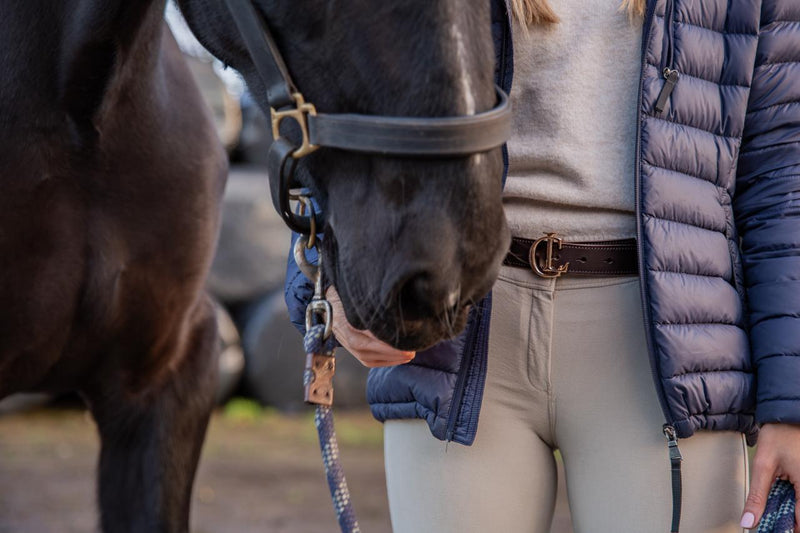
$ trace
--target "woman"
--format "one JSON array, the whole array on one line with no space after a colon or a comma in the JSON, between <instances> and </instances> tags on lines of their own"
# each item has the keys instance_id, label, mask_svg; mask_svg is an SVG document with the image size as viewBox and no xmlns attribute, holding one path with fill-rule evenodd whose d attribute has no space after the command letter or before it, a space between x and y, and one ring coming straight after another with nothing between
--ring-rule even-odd
<instances>
[{"instance_id":1,"label":"woman","mask_svg":"<svg viewBox=\"0 0 800 533\"><path fill-rule=\"evenodd\" d=\"M397 351L347 324L341 309L334 309L335 337L367 366L382 367L371 371L368 394L374 414L385 423L387 481L393 526L396 532L501 531L547 532L552 518L556 483L554 449L563 455L573 524L577 532L661 532L678 527L677 510L681 510L683 531L738 531L758 525L772 480L781 475L800 487L800 150L800 10L796 0L733 1L637 0L592 0L510 0L512 23L502 0L492 1L498 59L497 82L510 92L515 111L515 133L508 145L509 166L503 199L515 242L491 297L475 309L465 335L418 354ZM301 321L303 282L292 270L287 298L295 322ZM753 443L760 425L759 446L748 491L745 437ZM677 436L684 464L683 495L672 493L679 461ZM443 440L469 445L447 447ZM336 303L334 287L327 294Z\"/></svg>"}]
</instances>

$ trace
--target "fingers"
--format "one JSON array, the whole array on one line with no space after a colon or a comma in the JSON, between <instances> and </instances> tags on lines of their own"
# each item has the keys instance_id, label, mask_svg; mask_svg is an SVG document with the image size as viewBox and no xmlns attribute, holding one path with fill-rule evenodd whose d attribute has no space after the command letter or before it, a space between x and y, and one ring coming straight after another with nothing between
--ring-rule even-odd
<instances>
[{"instance_id":1,"label":"fingers","mask_svg":"<svg viewBox=\"0 0 800 533\"><path fill-rule=\"evenodd\" d=\"M379 360L367 361L357 358L365 367L371 368L375 368L397 366L410 362L413 358L406 360L402 361L394 360Z\"/></svg>"},{"instance_id":2,"label":"fingers","mask_svg":"<svg viewBox=\"0 0 800 533\"><path fill-rule=\"evenodd\" d=\"M747 497L743 514L741 520L741 527L748 529L755 528L762 516L771 486L776 477L777 469L777 465L773 456L765 453L758 449L755 456L751 473L751 483L750 490Z\"/></svg>"},{"instance_id":3,"label":"fingers","mask_svg":"<svg viewBox=\"0 0 800 533\"><path fill-rule=\"evenodd\" d=\"M378 348L373 349L367 348L361 348L358 341L353 342L352 339L346 340L339 342L365 366L370 368L392 366L406 364L413 360L416 354L412 352L399 351L385 344Z\"/></svg>"},{"instance_id":4,"label":"fingers","mask_svg":"<svg viewBox=\"0 0 800 533\"><path fill-rule=\"evenodd\" d=\"M371 368L393 366L407 363L414 359L416 352L399 350L379 340L369 331L355 329L347 320L339 296L332 285L326 292L326 297L331 304L333 313L332 324L333 332L338 342L359 360L363 365Z\"/></svg>"},{"instance_id":5,"label":"fingers","mask_svg":"<svg viewBox=\"0 0 800 533\"><path fill-rule=\"evenodd\" d=\"M402 351L394 348L374 337L370 332L358 330L346 323L334 329L337 340L365 366L370 367L390 366L408 363L415 357L415 352Z\"/></svg>"}]
</instances>

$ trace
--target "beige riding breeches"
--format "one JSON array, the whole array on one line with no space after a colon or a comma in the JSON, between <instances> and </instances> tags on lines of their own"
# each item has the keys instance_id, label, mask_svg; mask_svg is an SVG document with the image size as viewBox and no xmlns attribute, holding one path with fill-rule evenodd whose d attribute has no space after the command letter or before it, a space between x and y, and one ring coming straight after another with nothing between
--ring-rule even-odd
<instances>
[{"instance_id":1,"label":"beige riding breeches","mask_svg":"<svg viewBox=\"0 0 800 533\"><path fill-rule=\"evenodd\" d=\"M557 487L555 449L563 456L569 505L575 533L664 533L669 531L672 508L669 456L662 430L663 417L654 387L645 340L638 278L540 278L527 270L504 266L494 289L487 379L477 435L473 446L449 445L432 437L424 420L396 420L385 423L385 460L392 523L395 533L499 532L541 533L550 531ZM681 533L736 533L747 490L747 451L742 434L731 432L701 432L679 443L684 458Z\"/></svg>"}]
</instances>

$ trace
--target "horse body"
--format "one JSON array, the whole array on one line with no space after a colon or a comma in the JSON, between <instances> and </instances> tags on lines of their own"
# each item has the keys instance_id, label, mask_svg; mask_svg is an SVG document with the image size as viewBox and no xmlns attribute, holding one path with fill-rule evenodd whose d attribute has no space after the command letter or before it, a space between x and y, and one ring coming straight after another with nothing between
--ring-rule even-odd
<instances>
[{"instance_id":1,"label":"horse body","mask_svg":"<svg viewBox=\"0 0 800 533\"><path fill-rule=\"evenodd\" d=\"M0 147L0 302L0 397L19 391L79 391L91 408L102 440L99 479L100 507L104 531L186 531L190 488L213 399L216 362L216 331L212 307L204 293L204 284L213 254L227 162L199 94L173 40L162 21L163 1L113 2L82 0L12 2L3 1L0 27Z\"/></svg>"}]
</instances>

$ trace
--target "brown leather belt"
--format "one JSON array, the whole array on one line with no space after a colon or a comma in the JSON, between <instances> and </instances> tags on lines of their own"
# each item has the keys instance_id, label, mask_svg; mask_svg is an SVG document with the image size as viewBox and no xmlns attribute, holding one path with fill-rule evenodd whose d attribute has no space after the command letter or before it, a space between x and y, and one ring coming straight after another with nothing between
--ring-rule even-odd
<instances>
[{"instance_id":1,"label":"brown leather belt","mask_svg":"<svg viewBox=\"0 0 800 533\"><path fill-rule=\"evenodd\" d=\"M565 242L555 233L548 233L542 238L535 240L513 237L509 252L504 261L505 265L532 269L537 275L547 278L555 278L567 273L572 274L598 276L626 276L638 274L637 244L635 239L593 242Z\"/></svg>"}]
</instances>

